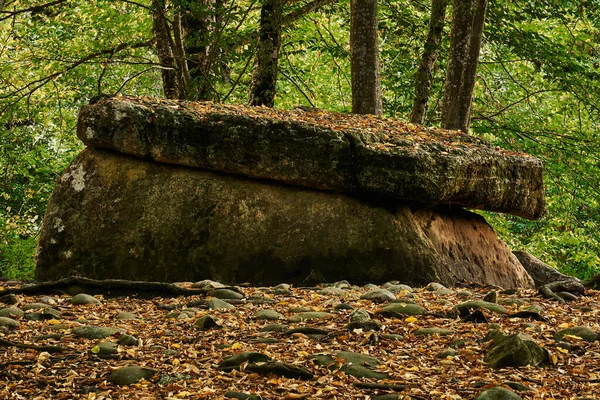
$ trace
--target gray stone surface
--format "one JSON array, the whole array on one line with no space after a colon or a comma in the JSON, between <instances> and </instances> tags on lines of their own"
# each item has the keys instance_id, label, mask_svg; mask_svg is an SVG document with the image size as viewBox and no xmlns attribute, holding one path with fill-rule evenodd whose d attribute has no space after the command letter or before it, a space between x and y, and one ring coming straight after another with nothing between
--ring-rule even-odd
<instances>
[{"instance_id":1,"label":"gray stone surface","mask_svg":"<svg viewBox=\"0 0 600 400\"><path fill-rule=\"evenodd\" d=\"M75 305L99 305L101 304L100 300L99 300L93 296L87 294L81 293L76 295L71 299L71 303Z\"/></svg>"},{"instance_id":2,"label":"gray stone surface","mask_svg":"<svg viewBox=\"0 0 600 400\"><path fill-rule=\"evenodd\" d=\"M111 383L118 385L131 385L138 382L142 379L149 380L153 377L156 371L152 369L136 366L126 366L112 372L107 378Z\"/></svg>"},{"instance_id":3,"label":"gray stone surface","mask_svg":"<svg viewBox=\"0 0 600 400\"><path fill-rule=\"evenodd\" d=\"M522 400L522 398L513 392L509 390L499 387L487 389L481 392L476 398L476 400Z\"/></svg>"},{"instance_id":4,"label":"gray stone surface","mask_svg":"<svg viewBox=\"0 0 600 400\"><path fill-rule=\"evenodd\" d=\"M230 283L245 282L268 285L281 282L302 282L316 269L330 282L344 278L354 282L400 280L413 285L422 285L434 280L450 285L461 280L511 287L528 287L533 283L515 257L482 217L466 211L422 208L412 208L405 203L360 199L331 192L323 192L205 171L148 162L106 151L87 149L77 157L58 182L47 209L37 252L36 279L51 280L73 275L102 279L113 278L156 281L195 281L209 279Z\"/></svg>"},{"instance_id":5,"label":"gray stone surface","mask_svg":"<svg viewBox=\"0 0 600 400\"><path fill-rule=\"evenodd\" d=\"M72 329L72 333L76 336L81 337L88 339L103 339L113 335L118 332L120 332L118 328L107 327L91 326L80 326Z\"/></svg>"},{"instance_id":6,"label":"gray stone surface","mask_svg":"<svg viewBox=\"0 0 600 400\"><path fill-rule=\"evenodd\" d=\"M123 98L111 98L81 108L77 132L80 139L89 146L111 149L141 158L274 180L296 185L354 193L366 193L428 203L447 204L511 213L528 218L537 219L545 210L541 161L530 156L504 151L483 140L457 132L429 129L392 120L378 119L346 114L293 112L206 103L189 103Z\"/></svg>"},{"instance_id":7,"label":"gray stone surface","mask_svg":"<svg viewBox=\"0 0 600 400\"><path fill-rule=\"evenodd\" d=\"M484 357L484 362L488 363L491 368L521 367L528 365L537 366L549 363L550 359L549 353L546 349L542 348L528 335L521 333L512 335L499 335L494 338L493 342Z\"/></svg>"}]
</instances>

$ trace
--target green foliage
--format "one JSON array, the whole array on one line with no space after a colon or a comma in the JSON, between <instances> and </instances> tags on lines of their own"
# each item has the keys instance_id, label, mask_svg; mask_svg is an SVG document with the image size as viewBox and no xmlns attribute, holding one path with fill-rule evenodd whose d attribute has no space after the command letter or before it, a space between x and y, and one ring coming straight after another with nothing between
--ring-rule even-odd
<instances>
[{"instance_id":1,"label":"green foliage","mask_svg":"<svg viewBox=\"0 0 600 400\"><path fill-rule=\"evenodd\" d=\"M490 0L473 107L472 131L507 149L528 152L543 160L549 214L540 221L527 221L516 217L486 213L486 217L513 249L524 248L551 265L584 278L600 272L600 128L600 9L596 1L580 2L548 0ZM56 178L81 148L74 131L78 108L100 93L160 96L162 88L152 34L151 1L74 0L25 12L20 11L45 3L34 0L8 1L0 17L0 272L10 277L31 276L35 239ZM349 31L349 0L339 0L284 26L276 107L289 109L299 104L343 112L350 110ZM414 89L413 80L427 32L430 1L386 0L380 2L380 46L385 115L404 118L410 111ZM209 75L218 101L246 104L251 75L260 10L260 1L218 1L212 36L204 39L213 50ZM435 72L427 119L427 124L439 124L438 106L444 82L446 57L449 40L448 26ZM287 3L285 14L299 10L308 0ZM177 0L170 4L200 4L186 0Z\"/></svg>"}]
</instances>

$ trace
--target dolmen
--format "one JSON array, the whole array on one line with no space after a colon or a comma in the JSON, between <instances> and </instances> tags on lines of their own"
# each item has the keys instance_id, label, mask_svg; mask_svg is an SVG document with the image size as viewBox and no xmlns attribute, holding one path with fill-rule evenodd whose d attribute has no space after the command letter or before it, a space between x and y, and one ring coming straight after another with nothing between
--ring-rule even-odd
<instances>
[{"instance_id":1,"label":"dolmen","mask_svg":"<svg viewBox=\"0 0 600 400\"><path fill-rule=\"evenodd\" d=\"M482 216L466 209L490 210L536 220L545 212L541 162L532 156L503 150L481 139L455 131L427 128L391 119L321 111L285 110L143 98L111 97L83 107L79 114L77 133L86 146L59 179L50 200L39 239L35 271L37 280L52 280L74 275L100 279L124 279L174 282L210 279L222 282L267 285L284 282L300 284L315 279L324 281L379 282L394 280L418 286L433 281L448 285L463 281L510 287L532 287L533 281L505 243L501 241Z\"/></svg>"}]
</instances>

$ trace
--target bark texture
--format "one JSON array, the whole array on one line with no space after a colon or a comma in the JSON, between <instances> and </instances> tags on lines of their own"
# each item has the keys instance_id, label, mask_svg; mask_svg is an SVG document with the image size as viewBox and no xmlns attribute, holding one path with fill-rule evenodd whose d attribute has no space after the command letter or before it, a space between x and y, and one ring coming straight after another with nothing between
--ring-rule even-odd
<instances>
[{"instance_id":1,"label":"bark texture","mask_svg":"<svg viewBox=\"0 0 600 400\"><path fill-rule=\"evenodd\" d=\"M382 100L380 76L379 61L378 20L378 11L377 0L351 0L351 23L350 30L351 66L352 112L358 114L367 114L382 115Z\"/></svg>"},{"instance_id":2,"label":"bark texture","mask_svg":"<svg viewBox=\"0 0 600 400\"><path fill-rule=\"evenodd\" d=\"M408 119L413 123L424 124L427 113L427 108L433 77L434 67L439 55L441 41L445 23L446 11L449 0L432 0L431 9L431 14L428 33L419 65L415 82L415 96L412 109Z\"/></svg>"},{"instance_id":3,"label":"bark texture","mask_svg":"<svg viewBox=\"0 0 600 400\"><path fill-rule=\"evenodd\" d=\"M153 23L152 28L156 44L157 55L162 68L161 71L163 87L163 91L166 98L171 99L176 99L181 98L181 87L178 86L177 72L173 50L174 44L167 18L165 4L163 0L152 0L152 19Z\"/></svg>"},{"instance_id":4,"label":"bark texture","mask_svg":"<svg viewBox=\"0 0 600 400\"><path fill-rule=\"evenodd\" d=\"M184 42L190 76L190 87L186 97L191 100L213 100L214 95L214 91L210 81L210 71L213 61L212 36L215 23L215 9L214 11L215 0L198 0L188 5L183 12L182 24L185 31L185 37Z\"/></svg>"},{"instance_id":5,"label":"bark texture","mask_svg":"<svg viewBox=\"0 0 600 400\"><path fill-rule=\"evenodd\" d=\"M488 0L453 0L453 7L451 35L450 54L446 72L446 78L442 108L442 127L449 129L455 129L468 132L470 125L470 114L475 81L486 11Z\"/></svg>"},{"instance_id":6,"label":"bark texture","mask_svg":"<svg viewBox=\"0 0 600 400\"><path fill-rule=\"evenodd\" d=\"M265 105L263 106L273 107L276 94L276 90L278 69L278 59L281 42L283 15L285 1L281 0L265 0L261 10L260 29L258 49L256 63L253 70L252 79L249 95L249 104L257 106Z\"/></svg>"}]
</instances>

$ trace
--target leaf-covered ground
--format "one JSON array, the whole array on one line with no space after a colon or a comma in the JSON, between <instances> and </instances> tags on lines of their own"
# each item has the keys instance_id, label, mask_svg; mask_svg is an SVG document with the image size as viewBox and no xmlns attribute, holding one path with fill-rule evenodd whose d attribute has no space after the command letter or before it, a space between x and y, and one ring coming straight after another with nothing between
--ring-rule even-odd
<instances>
[{"instance_id":1,"label":"leaf-covered ground","mask_svg":"<svg viewBox=\"0 0 600 400\"><path fill-rule=\"evenodd\" d=\"M560 348L552 334L562 329L577 326L585 326L600 332L600 292L588 291L587 295L565 304L543 299L534 290L520 290L514 293L498 291L498 302L504 306L509 314L532 305L542 306L538 319L510 318L505 314L482 310L486 322L464 322L453 310L455 306L469 300L481 299L493 289L473 286L437 291L416 288L412 293L392 285L396 298L416 302L426 309L422 315L380 313L386 302L360 298L374 288L350 286L342 283L330 288L270 288L240 287L244 299L223 299L235 307L230 309L209 309L210 296L199 295L173 298L150 298L95 296L101 304L73 305L71 295L3 296L0 307L3 318L0 322L0 399L100 399L121 398L144 399L195 398L224 399L227 392L247 393L267 399L326 398L337 399L368 399L387 394L397 394L401 398L436 399L474 399L483 389L504 384L524 399L597 399L600 392L600 341L589 342L573 335L565 336ZM483 360L489 341L485 339L490 329L499 328L506 333L526 333L550 352L552 361L549 366L491 369ZM227 357L244 352L256 352L268 356L270 360L313 373L313 379L295 379L273 374L263 374L247 362L230 372L218 370L219 363ZM344 361L337 356L339 350L370 355L382 362L372 370L388 375L389 379L358 378L344 372ZM127 387L111 383L110 374L124 366L137 366L151 369L151 375ZM352 308L368 310L379 331L347 327ZM80 326L112 327L119 330L104 339L87 339L74 334ZM444 328L452 331L447 335L418 336L417 328ZM314 354L328 354L333 357L334 365L320 366L313 361ZM208 313L218 325L203 330L195 323ZM257 312L271 310L281 314L278 320L257 319ZM136 346L116 344L126 333L140 340ZM296 318L308 310L326 312L319 319ZM314 334L289 330L303 327L314 327L327 331ZM100 342L114 342L105 356ZM34 303L46 304L59 312L39 309ZM265 326L284 325L277 330L264 331ZM19 286L18 282L4 282L4 287Z\"/></svg>"}]
</instances>

